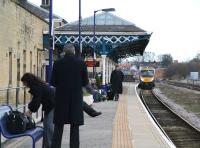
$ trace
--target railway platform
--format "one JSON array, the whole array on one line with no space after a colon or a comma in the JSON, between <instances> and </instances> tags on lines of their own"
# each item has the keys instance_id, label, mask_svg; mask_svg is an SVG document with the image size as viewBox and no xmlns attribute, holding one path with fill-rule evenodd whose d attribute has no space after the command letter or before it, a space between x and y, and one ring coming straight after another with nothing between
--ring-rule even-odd
<instances>
[{"instance_id":1,"label":"railway platform","mask_svg":"<svg viewBox=\"0 0 200 148\"><path fill-rule=\"evenodd\" d=\"M93 118L85 114L84 116L85 120L85 125L80 127L80 148L166 148L173 147L173 145L160 131L156 126L152 119L150 118L138 97L135 89L136 83L130 82L132 83L123 83L124 91L122 95L120 95L119 101L107 101L96 103L92 106L97 110L101 111L103 113L100 116ZM27 138L18 139L9 141L3 144L3 148L31 148L31 139ZM66 125L63 133L62 148L69 148L69 127L70 126ZM41 148L42 140L36 143L36 148Z\"/></svg>"}]
</instances>

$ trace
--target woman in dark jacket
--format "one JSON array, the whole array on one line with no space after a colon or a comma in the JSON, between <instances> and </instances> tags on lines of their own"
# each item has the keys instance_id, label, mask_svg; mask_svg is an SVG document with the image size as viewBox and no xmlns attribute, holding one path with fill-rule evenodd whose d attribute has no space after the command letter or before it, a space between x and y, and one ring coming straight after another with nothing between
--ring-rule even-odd
<instances>
[{"instance_id":1,"label":"woman in dark jacket","mask_svg":"<svg viewBox=\"0 0 200 148\"><path fill-rule=\"evenodd\" d=\"M42 105L42 109L44 112L44 118L43 122L44 130L44 134L43 141L45 148L47 148L51 147L52 138L53 134L54 126L53 122L54 106L54 102L55 90L47 85L46 83L39 78L34 75L30 73L26 73L22 76L21 80L24 85L29 88L30 88L29 92L32 96L32 100L29 102L28 107L28 111L25 113L30 116L31 116L32 113L37 111L39 109L40 105Z\"/></svg>"}]
</instances>

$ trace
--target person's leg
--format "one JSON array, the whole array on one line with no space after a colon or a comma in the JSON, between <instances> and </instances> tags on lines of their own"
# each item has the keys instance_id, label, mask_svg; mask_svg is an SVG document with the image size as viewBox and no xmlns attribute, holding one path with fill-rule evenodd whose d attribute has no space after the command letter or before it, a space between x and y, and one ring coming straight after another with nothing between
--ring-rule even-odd
<instances>
[{"instance_id":1,"label":"person's leg","mask_svg":"<svg viewBox=\"0 0 200 148\"><path fill-rule=\"evenodd\" d=\"M83 109L89 116L93 117L97 116L101 114L101 112L98 112L95 110L85 102L83 100Z\"/></svg>"},{"instance_id":2,"label":"person's leg","mask_svg":"<svg viewBox=\"0 0 200 148\"><path fill-rule=\"evenodd\" d=\"M52 109L49 113L44 115L44 123L43 121L44 125L44 128L46 132L45 131L44 138L45 140L44 143L46 145L45 148L50 148L52 141L54 128L53 119L54 110Z\"/></svg>"},{"instance_id":3,"label":"person's leg","mask_svg":"<svg viewBox=\"0 0 200 148\"><path fill-rule=\"evenodd\" d=\"M44 130L43 139L43 144L45 148L48 148L50 146L48 142L47 133L47 116L45 115L43 119L43 126Z\"/></svg>"},{"instance_id":4,"label":"person's leg","mask_svg":"<svg viewBox=\"0 0 200 148\"><path fill-rule=\"evenodd\" d=\"M117 94L117 100L119 100L119 94Z\"/></svg>"},{"instance_id":5,"label":"person's leg","mask_svg":"<svg viewBox=\"0 0 200 148\"><path fill-rule=\"evenodd\" d=\"M54 126L54 130L52 142L51 148L61 148L61 144L63 132L63 129L64 125L62 124L55 124Z\"/></svg>"},{"instance_id":6,"label":"person's leg","mask_svg":"<svg viewBox=\"0 0 200 148\"><path fill-rule=\"evenodd\" d=\"M79 125L75 125L71 124L70 127L70 148L79 148L80 143L79 140Z\"/></svg>"},{"instance_id":7,"label":"person's leg","mask_svg":"<svg viewBox=\"0 0 200 148\"><path fill-rule=\"evenodd\" d=\"M115 93L115 95L114 100L117 101L118 101L119 97L119 94Z\"/></svg>"}]
</instances>

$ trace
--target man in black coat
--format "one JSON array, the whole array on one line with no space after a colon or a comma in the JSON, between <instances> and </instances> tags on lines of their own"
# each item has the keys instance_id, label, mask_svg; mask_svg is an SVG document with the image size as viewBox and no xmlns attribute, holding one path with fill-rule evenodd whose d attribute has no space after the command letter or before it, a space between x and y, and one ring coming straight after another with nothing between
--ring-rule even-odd
<instances>
[{"instance_id":1,"label":"man in black coat","mask_svg":"<svg viewBox=\"0 0 200 148\"><path fill-rule=\"evenodd\" d=\"M117 101L118 101L119 97L119 94L122 94L123 90L122 85L123 79L124 81L124 76L122 71L120 70L119 65L117 65L115 66L115 70L113 70L111 74L111 78L110 80L112 89L114 96L114 100Z\"/></svg>"},{"instance_id":2,"label":"man in black coat","mask_svg":"<svg viewBox=\"0 0 200 148\"><path fill-rule=\"evenodd\" d=\"M70 124L70 148L79 148L79 126L84 124L83 113L83 96L82 87L84 87L89 84L88 83L88 76L86 64L80 58L75 56L75 49L73 45L71 44L66 44L62 50L66 53L65 54L64 58L60 59L54 63L52 74L51 85L55 87L56 89L55 102L54 123L55 125L53 138L52 143L52 148L60 148L61 146L62 137L64 124Z\"/></svg>"}]
</instances>

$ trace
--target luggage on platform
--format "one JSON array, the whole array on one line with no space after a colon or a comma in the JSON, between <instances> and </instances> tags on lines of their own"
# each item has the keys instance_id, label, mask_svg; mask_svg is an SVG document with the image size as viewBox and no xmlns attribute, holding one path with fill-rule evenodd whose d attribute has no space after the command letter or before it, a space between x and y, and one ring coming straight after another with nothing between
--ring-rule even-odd
<instances>
[{"instance_id":1,"label":"luggage on platform","mask_svg":"<svg viewBox=\"0 0 200 148\"><path fill-rule=\"evenodd\" d=\"M8 117L6 123L8 131L13 134L19 134L25 132L27 130L32 129L36 127L35 122L32 118L27 116L23 113L18 111L10 111L8 115L7 115Z\"/></svg>"},{"instance_id":2,"label":"luggage on platform","mask_svg":"<svg viewBox=\"0 0 200 148\"><path fill-rule=\"evenodd\" d=\"M107 87L107 100L113 100L114 98L114 96L111 85L110 83Z\"/></svg>"}]
</instances>

